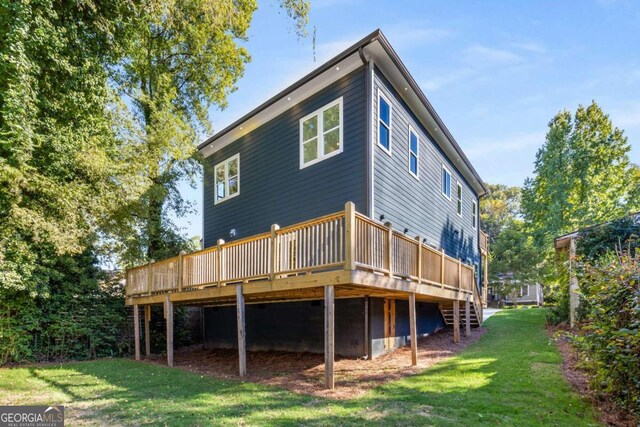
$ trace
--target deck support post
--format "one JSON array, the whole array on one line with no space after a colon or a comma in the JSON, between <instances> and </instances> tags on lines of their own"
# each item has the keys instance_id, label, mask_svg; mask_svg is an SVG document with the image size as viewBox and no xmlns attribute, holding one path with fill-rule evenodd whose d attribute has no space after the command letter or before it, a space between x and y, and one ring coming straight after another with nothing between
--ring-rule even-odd
<instances>
[{"instance_id":1,"label":"deck support post","mask_svg":"<svg viewBox=\"0 0 640 427\"><path fill-rule=\"evenodd\" d=\"M468 337L471 335L471 320L470 297L471 296L467 295L465 305L465 336Z\"/></svg>"},{"instance_id":2,"label":"deck support post","mask_svg":"<svg viewBox=\"0 0 640 427\"><path fill-rule=\"evenodd\" d=\"M458 300L454 300L453 303L453 329L454 327L453 335L454 333L453 339L454 343L458 343L460 340L460 301Z\"/></svg>"},{"instance_id":3,"label":"deck support post","mask_svg":"<svg viewBox=\"0 0 640 427\"><path fill-rule=\"evenodd\" d=\"M243 288L241 284L236 285L237 319L237 333L238 341L239 363L239 376L244 377L246 374L246 357L245 324L245 301L243 293Z\"/></svg>"},{"instance_id":4,"label":"deck support post","mask_svg":"<svg viewBox=\"0 0 640 427\"><path fill-rule=\"evenodd\" d=\"M166 332L167 354L167 365L172 367L174 363L174 357L173 352L174 348L173 343L174 336L173 329L173 305L168 294L166 296L164 307L165 316L166 320Z\"/></svg>"},{"instance_id":5,"label":"deck support post","mask_svg":"<svg viewBox=\"0 0 640 427\"><path fill-rule=\"evenodd\" d=\"M145 339L145 353L147 358L150 357L151 352L150 349L150 328L151 310L151 306L147 304L144 307L144 325L145 331L144 329Z\"/></svg>"},{"instance_id":6,"label":"deck support post","mask_svg":"<svg viewBox=\"0 0 640 427\"><path fill-rule=\"evenodd\" d=\"M224 276L224 259L223 246L225 242L223 239L218 239L217 244L217 258L216 256L217 264L217 272L218 276L217 285L219 289L222 285L222 283Z\"/></svg>"},{"instance_id":7,"label":"deck support post","mask_svg":"<svg viewBox=\"0 0 640 427\"><path fill-rule=\"evenodd\" d=\"M417 331L416 308L416 296L415 292L411 292L409 295L410 334L411 346L411 356L412 366L417 366Z\"/></svg>"},{"instance_id":8,"label":"deck support post","mask_svg":"<svg viewBox=\"0 0 640 427\"><path fill-rule=\"evenodd\" d=\"M356 229L355 206L354 202L347 202L345 205L345 270L352 271L356 269L356 259L355 255L356 247Z\"/></svg>"},{"instance_id":9,"label":"deck support post","mask_svg":"<svg viewBox=\"0 0 640 427\"><path fill-rule=\"evenodd\" d=\"M133 311L134 325L134 333L135 345L134 343L135 351L135 360L140 361L140 331L139 312L139 308L137 304L133 305L134 313Z\"/></svg>"},{"instance_id":10,"label":"deck support post","mask_svg":"<svg viewBox=\"0 0 640 427\"><path fill-rule=\"evenodd\" d=\"M325 358L325 388L330 389L334 389L334 361L335 351L334 332L335 308L334 303L335 291L333 285L326 285L324 288L325 297L324 318L324 336Z\"/></svg>"}]
</instances>

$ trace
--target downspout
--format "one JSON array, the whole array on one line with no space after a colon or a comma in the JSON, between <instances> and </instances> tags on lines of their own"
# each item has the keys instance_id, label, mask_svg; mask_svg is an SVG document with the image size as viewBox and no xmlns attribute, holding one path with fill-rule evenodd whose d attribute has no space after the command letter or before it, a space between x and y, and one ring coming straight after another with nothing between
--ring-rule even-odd
<instances>
[{"instance_id":1,"label":"downspout","mask_svg":"<svg viewBox=\"0 0 640 427\"><path fill-rule=\"evenodd\" d=\"M360 47L358 51L361 60L366 67L365 76L366 106L367 104L366 117L366 129L365 133L366 153L366 200L365 213L368 217L373 218L374 210L374 156L372 140L373 134L372 130L373 122L373 61L369 60L365 57L363 47ZM374 38L371 42L376 41Z\"/></svg>"}]
</instances>

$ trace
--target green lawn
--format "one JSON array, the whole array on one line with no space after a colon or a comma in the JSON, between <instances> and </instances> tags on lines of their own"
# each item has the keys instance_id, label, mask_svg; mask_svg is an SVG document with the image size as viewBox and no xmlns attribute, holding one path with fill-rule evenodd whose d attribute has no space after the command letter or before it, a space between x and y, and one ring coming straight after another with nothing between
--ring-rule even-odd
<instances>
[{"instance_id":1,"label":"green lawn","mask_svg":"<svg viewBox=\"0 0 640 427\"><path fill-rule=\"evenodd\" d=\"M68 425L87 424L141 425L146 424L195 425L287 425L310 424L325 425L373 423L387 425L519 425L561 425L565 426L598 425L590 405L573 392L561 375L559 354L544 332L544 311L540 309L502 311L484 323L488 331L481 340L458 355L417 375L376 388L361 398L348 401L334 401L299 395L276 388L233 381L222 381L168 368L125 360L104 360L44 367L0 369L0 404L65 404Z\"/></svg>"}]
</instances>

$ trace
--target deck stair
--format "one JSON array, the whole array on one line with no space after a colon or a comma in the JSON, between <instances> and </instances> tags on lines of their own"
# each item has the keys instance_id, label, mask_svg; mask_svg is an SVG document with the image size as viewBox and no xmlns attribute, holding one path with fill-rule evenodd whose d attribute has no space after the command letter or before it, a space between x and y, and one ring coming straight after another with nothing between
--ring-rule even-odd
<instances>
[{"instance_id":1,"label":"deck stair","mask_svg":"<svg viewBox=\"0 0 640 427\"><path fill-rule=\"evenodd\" d=\"M454 316L453 311L453 303L442 303L440 306L440 311L443 318L447 327L453 327L453 320ZM474 302L471 302L471 308L470 312L471 326L475 328L480 326ZM466 315L464 307L465 303L460 303L460 327L463 328L466 323Z\"/></svg>"}]
</instances>

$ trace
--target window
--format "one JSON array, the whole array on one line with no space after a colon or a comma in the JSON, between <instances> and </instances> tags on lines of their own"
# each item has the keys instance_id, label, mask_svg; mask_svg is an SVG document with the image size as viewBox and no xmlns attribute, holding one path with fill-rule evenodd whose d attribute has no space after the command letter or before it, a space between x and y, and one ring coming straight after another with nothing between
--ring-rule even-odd
<instances>
[{"instance_id":1,"label":"window","mask_svg":"<svg viewBox=\"0 0 640 427\"><path fill-rule=\"evenodd\" d=\"M523 285L525 286L521 286L520 291L520 297L528 297L529 295L529 286L527 285Z\"/></svg>"},{"instance_id":2,"label":"window","mask_svg":"<svg viewBox=\"0 0 640 427\"><path fill-rule=\"evenodd\" d=\"M462 216L462 186L458 181L457 183L457 213L461 218Z\"/></svg>"},{"instance_id":3,"label":"window","mask_svg":"<svg viewBox=\"0 0 640 427\"><path fill-rule=\"evenodd\" d=\"M343 106L342 97L337 100L306 116L300 120L300 169L306 167L338 154L342 152L343 146L342 123L342 112Z\"/></svg>"},{"instance_id":4,"label":"window","mask_svg":"<svg viewBox=\"0 0 640 427\"><path fill-rule=\"evenodd\" d=\"M409 126L409 172L417 178L419 177L419 139L417 135L411 126Z\"/></svg>"},{"instance_id":5,"label":"window","mask_svg":"<svg viewBox=\"0 0 640 427\"><path fill-rule=\"evenodd\" d=\"M391 152L391 105L384 95L380 94L379 96L378 109L379 126L378 137L378 144L389 153Z\"/></svg>"},{"instance_id":6,"label":"window","mask_svg":"<svg viewBox=\"0 0 640 427\"><path fill-rule=\"evenodd\" d=\"M472 202L472 225L474 229L477 229L477 214L478 216L477 207L477 203L474 199Z\"/></svg>"},{"instance_id":7,"label":"window","mask_svg":"<svg viewBox=\"0 0 640 427\"><path fill-rule=\"evenodd\" d=\"M240 173L239 158L239 154L237 154L232 157L220 163L215 166L215 204L236 196L240 194L240 184L239 179Z\"/></svg>"},{"instance_id":8,"label":"window","mask_svg":"<svg viewBox=\"0 0 640 427\"><path fill-rule=\"evenodd\" d=\"M451 174L443 165L442 170L442 194L449 199L451 199Z\"/></svg>"}]
</instances>

